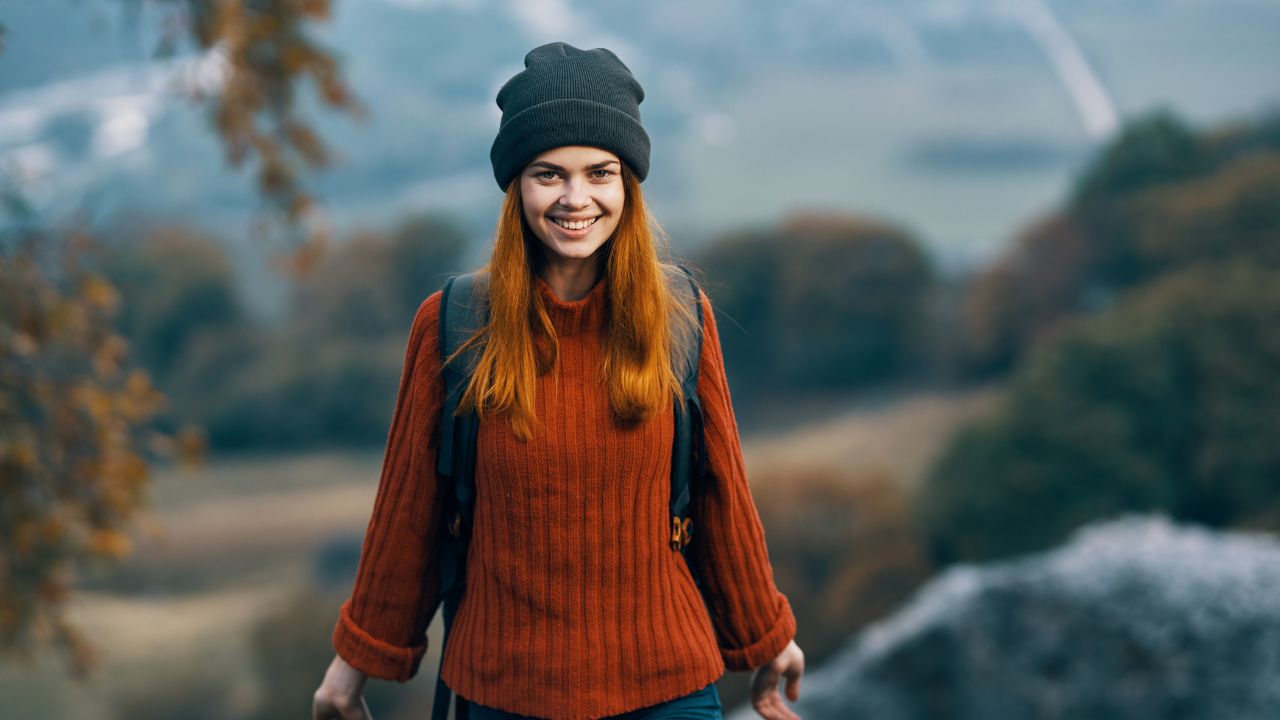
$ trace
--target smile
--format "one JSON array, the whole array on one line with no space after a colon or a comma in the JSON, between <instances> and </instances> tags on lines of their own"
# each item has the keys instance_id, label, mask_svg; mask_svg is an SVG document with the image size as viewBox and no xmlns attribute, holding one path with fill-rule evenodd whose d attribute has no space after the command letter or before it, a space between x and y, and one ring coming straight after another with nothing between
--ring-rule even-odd
<instances>
[{"instance_id":1,"label":"smile","mask_svg":"<svg viewBox=\"0 0 1280 720\"><path fill-rule=\"evenodd\" d=\"M598 216L589 220L569 222L553 217L549 219L564 228L571 230L582 230L592 225L598 220L600 216Z\"/></svg>"}]
</instances>

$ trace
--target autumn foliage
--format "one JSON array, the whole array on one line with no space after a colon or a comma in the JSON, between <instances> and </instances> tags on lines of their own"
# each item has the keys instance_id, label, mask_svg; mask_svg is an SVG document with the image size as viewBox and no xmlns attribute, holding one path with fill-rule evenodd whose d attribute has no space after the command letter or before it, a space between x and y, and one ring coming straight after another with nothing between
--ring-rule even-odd
<instances>
[{"instance_id":1,"label":"autumn foliage","mask_svg":"<svg viewBox=\"0 0 1280 720\"><path fill-rule=\"evenodd\" d=\"M64 604L81 565L120 559L131 550L130 526L145 504L150 462L175 453L175 439L147 427L165 401L145 373L129 365L128 345L111 325L120 297L110 284L80 263L86 236L74 232L64 235L71 246L61 253L40 253L52 238L38 233L7 239L0 257L0 650L25 652L51 642L66 649L74 671L85 672L93 666L93 649L64 617Z\"/></svg>"}]
</instances>

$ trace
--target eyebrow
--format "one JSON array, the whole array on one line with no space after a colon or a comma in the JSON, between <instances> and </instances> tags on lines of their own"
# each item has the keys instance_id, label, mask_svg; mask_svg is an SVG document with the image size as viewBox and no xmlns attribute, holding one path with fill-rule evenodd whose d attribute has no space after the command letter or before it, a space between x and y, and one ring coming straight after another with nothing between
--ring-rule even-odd
<instances>
[{"instance_id":1,"label":"eyebrow","mask_svg":"<svg viewBox=\"0 0 1280 720\"><path fill-rule=\"evenodd\" d=\"M533 166L539 166L558 171L565 171L564 167L545 161L537 161L530 164ZM598 162L585 167L586 170L600 169L610 165L620 163L616 160L607 160Z\"/></svg>"}]
</instances>

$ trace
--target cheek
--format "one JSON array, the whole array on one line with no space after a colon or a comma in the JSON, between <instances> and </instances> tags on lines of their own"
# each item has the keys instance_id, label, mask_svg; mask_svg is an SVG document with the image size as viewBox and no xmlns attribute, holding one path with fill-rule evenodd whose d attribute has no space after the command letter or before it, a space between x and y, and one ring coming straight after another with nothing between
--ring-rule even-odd
<instances>
[{"instance_id":1,"label":"cheek","mask_svg":"<svg viewBox=\"0 0 1280 720\"><path fill-rule=\"evenodd\" d=\"M524 183L521 188L522 204L522 209L526 219L531 225L535 224L542 215L544 206L544 198L541 197L540 188L536 185L532 183Z\"/></svg>"},{"instance_id":2,"label":"cheek","mask_svg":"<svg viewBox=\"0 0 1280 720\"><path fill-rule=\"evenodd\" d=\"M625 190L621 182L617 182L614 190L611 194L609 202L614 209L616 214L620 214L625 203Z\"/></svg>"}]
</instances>

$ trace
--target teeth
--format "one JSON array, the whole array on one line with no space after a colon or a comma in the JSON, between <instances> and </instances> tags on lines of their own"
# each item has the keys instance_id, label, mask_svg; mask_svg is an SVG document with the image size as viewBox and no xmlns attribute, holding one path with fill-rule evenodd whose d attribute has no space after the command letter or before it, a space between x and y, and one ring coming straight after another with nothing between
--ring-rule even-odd
<instances>
[{"instance_id":1,"label":"teeth","mask_svg":"<svg viewBox=\"0 0 1280 720\"><path fill-rule=\"evenodd\" d=\"M557 218L552 218L553 221L565 228L575 230L583 229L593 224L599 217L585 221L567 222Z\"/></svg>"}]
</instances>

